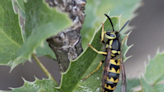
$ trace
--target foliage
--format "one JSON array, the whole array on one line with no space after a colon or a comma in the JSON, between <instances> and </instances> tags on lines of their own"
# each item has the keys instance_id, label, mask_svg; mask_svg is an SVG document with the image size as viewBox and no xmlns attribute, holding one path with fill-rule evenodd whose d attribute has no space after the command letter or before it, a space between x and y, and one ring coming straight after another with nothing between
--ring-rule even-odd
<instances>
[{"instance_id":1,"label":"foliage","mask_svg":"<svg viewBox=\"0 0 164 92\"><path fill-rule=\"evenodd\" d=\"M60 91L55 89L55 86L58 86L50 79L44 79L40 80L36 78L35 77L35 81L33 82L25 81L27 80L23 79L24 81L24 85L21 87L15 88L11 88L12 90L12 92L46 92L44 91L49 92L60 92ZM1 91L4 92L11 92L9 91Z\"/></svg>"},{"instance_id":2,"label":"foliage","mask_svg":"<svg viewBox=\"0 0 164 92\"><path fill-rule=\"evenodd\" d=\"M156 55L153 59L149 59L149 63L146 67L146 72L144 74L144 78L140 78L142 90L145 92L163 92L164 88L164 84L159 83L162 82L164 79L164 75L163 70L164 66L163 68L164 53L159 53L158 51Z\"/></svg>"},{"instance_id":3,"label":"foliage","mask_svg":"<svg viewBox=\"0 0 164 92\"><path fill-rule=\"evenodd\" d=\"M101 90L100 87L103 68L103 64L98 71L84 81L81 80L88 75L92 71L96 68L100 61L104 60L105 57L96 53L90 48L85 46L88 42L98 50L104 50L103 45L100 40L101 28L101 22L103 22L105 26L105 31L109 31L112 30L111 25L109 21L105 19L104 13L108 13L110 8L110 16L114 25L116 31L120 29L120 25L122 27L127 20L131 19L136 15L132 13L139 5L140 0L128 0L122 1L114 0L88 0L86 7L86 16L84 24L81 32L83 40L82 39L83 46L85 49L81 55L75 60L70 62L68 70L64 73L62 73L62 77L60 86L55 82L53 78L49 77L41 80L36 78L34 82L30 82L23 79L25 84L21 87L15 88L11 88L11 91L1 91L4 92L51 92L98 92ZM72 24L67 15L68 14L60 13L55 9L50 7L42 0L16 0L16 4L11 0L0 0L0 57L0 64L3 65L10 66L11 70L19 64L26 62L26 60L30 60L32 54L36 54L38 56L46 56L52 58L56 58L53 52L45 41L48 38L56 34L62 30L69 27ZM150 59L149 63L146 67L146 71L143 76L139 79L127 79L128 87L128 92L132 92L134 87L141 86L140 92L162 92L164 87L160 82L164 80L163 65L162 66L164 54L158 52L156 56L152 59ZM127 46L127 38L122 47L123 53L123 57L124 61L129 58L125 56L131 46ZM25 18L25 30L23 30L19 22L19 17ZM130 27L126 27L121 34L121 40L123 40L125 36L130 35L130 33L126 34L122 34L127 32ZM12 6L15 5L19 8L18 13L17 15ZM119 92L120 88L120 82L115 91L115 92Z\"/></svg>"},{"instance_id":4,"label":"foliage","mask_svg":"<svg viewBox=\"0 0 164 92\"><path fill-rule=\"evenodd\" d=\"M25 32L25 36L19 25L19 21L18 17L19 16L14 13L12 4L11 0L6 1L2 0L1 0L0 6L1 4L1 18L0 16L1 24L1 32L0 37L1 41L0 46L1 50L0 51L1 59L0 64L11 66L11 70L16 66L21 63L23 63L28 59L30 59L32 53L35 53L39 55L48 55L52 57L55 57L54 53L52 52L48 46L49 45L44 44L46 39L52 36L57 34L60 30L64 29L71 25L71 23L66 14L62 14L58 12L54 9L49 8L46 4L41 1L35 0L30 0L26 3L24 3L24 7L26 8L25 12L26 12ZM38 52L42 50L44 52ZM23 39L23 38L27 38L28 39ZM62 20L64 21L59 21ZM37 48L38 50L35 49Z\"/></svg>"}]
</instances>

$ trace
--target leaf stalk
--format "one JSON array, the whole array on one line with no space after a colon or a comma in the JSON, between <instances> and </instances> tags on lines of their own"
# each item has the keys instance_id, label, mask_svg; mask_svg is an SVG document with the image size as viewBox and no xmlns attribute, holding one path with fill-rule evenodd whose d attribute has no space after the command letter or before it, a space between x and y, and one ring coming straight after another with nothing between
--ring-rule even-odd
<instances>
[{"instance_id":1,"label":"leaf stalk","mask_svg":"<svg viewBox=\"0 0 164 92\"><path fill-rule=\"evenodd\" d=\"M34 53L33 55L32 53L32 56L40 67L46 75L47 77L51 79L58 85L58 84L54 78L51 74L41 62Z\"/></svg>"}]
</instances>

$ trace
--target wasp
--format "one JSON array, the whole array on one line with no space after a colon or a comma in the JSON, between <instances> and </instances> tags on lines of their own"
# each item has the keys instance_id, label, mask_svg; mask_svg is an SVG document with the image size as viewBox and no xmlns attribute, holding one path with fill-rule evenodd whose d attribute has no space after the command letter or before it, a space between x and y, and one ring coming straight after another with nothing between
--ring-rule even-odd
<instances>
[{"instance_id":1,"label":"wasp","mask_svg":"<svg viewBox=\"0 0 164 92\"><path fill-rule=\"evenodd\" d=\"M107 17L111 24L113 30L112 32L108 31L104 31L104 24L102 23L101 41L104 45L105 44L106 49L103 53L103 51L99 51L95 49L95 48L88 44L89 47L99 54L102 54L106 56L104 67L104 69L102 77L102 89L101 87L102 92L113 92L113 91L116 87L119 80L119 76L121 72L121 79L122 77L121 86L121 92L126 92L126 85L127 87L126 81L126 77L125 70L122 57L121 48L123 46L121 46L124 42L124 40L128 37L125 37L121 43L120 35L120 31L127 25L129 21L127 21L124 25L119 31L115 31L113 25L112 21L108 15L106 14L104 15ZM89 77L92 74L98 70L104 61L101 61L97 68L87 76L83 79L83 81Z\"/></svg>"}]
</instances>

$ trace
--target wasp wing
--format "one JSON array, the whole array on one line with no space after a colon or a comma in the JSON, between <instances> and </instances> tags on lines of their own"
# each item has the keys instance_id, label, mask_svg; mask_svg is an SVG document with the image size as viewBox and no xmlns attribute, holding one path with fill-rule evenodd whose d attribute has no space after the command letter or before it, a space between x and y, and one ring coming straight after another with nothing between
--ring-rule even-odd
<instances>
[{"instance_id":1,"label":"wasp wing","mask_svg":"<svg viewBox=\"0 0 164 92\"><path fill-rule=\"evenodd\" d=\"M107 54L106 58L104 62L105 62L104 67L104 69L102 79L102 87L103 89L106 82L107 76L107 75L109 72L110 61L111 55L111 49L107 48Z\"/></svg>"},{"instance_id":2,"label":"wasp wing","mask_svg":"<svg viewBox=\"0 0 164 92\"><path fill-rule=\"evenodd\" d=\"M121 62L120 60L121 64L121 92L126 92L127 88L126 77L125 69L122 57L122 52L121 55Z\"/></svg>"}]
</instances>

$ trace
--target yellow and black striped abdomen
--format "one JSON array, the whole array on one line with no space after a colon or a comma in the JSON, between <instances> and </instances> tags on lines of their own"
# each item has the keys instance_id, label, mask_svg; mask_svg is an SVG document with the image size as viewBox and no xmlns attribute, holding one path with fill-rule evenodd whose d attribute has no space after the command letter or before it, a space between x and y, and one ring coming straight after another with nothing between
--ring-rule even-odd
<instances>
[{"instance_id":1,"label":"yellow and black striped abdomen","mask_svg":"<svg viewBox=\"0 0 164 92\"><path fill-rule=\"evenodd\" d=\"M119 60L111 59L110 61L110 65L108 66L109 68L107 69L109 69L107 74L107 78L106 76L104 87L102 87L103 91L104 92L113 92L113 91L116 87L117 84L119 80L120 68L120 58Z\"/></svg>"}]
</instances>

